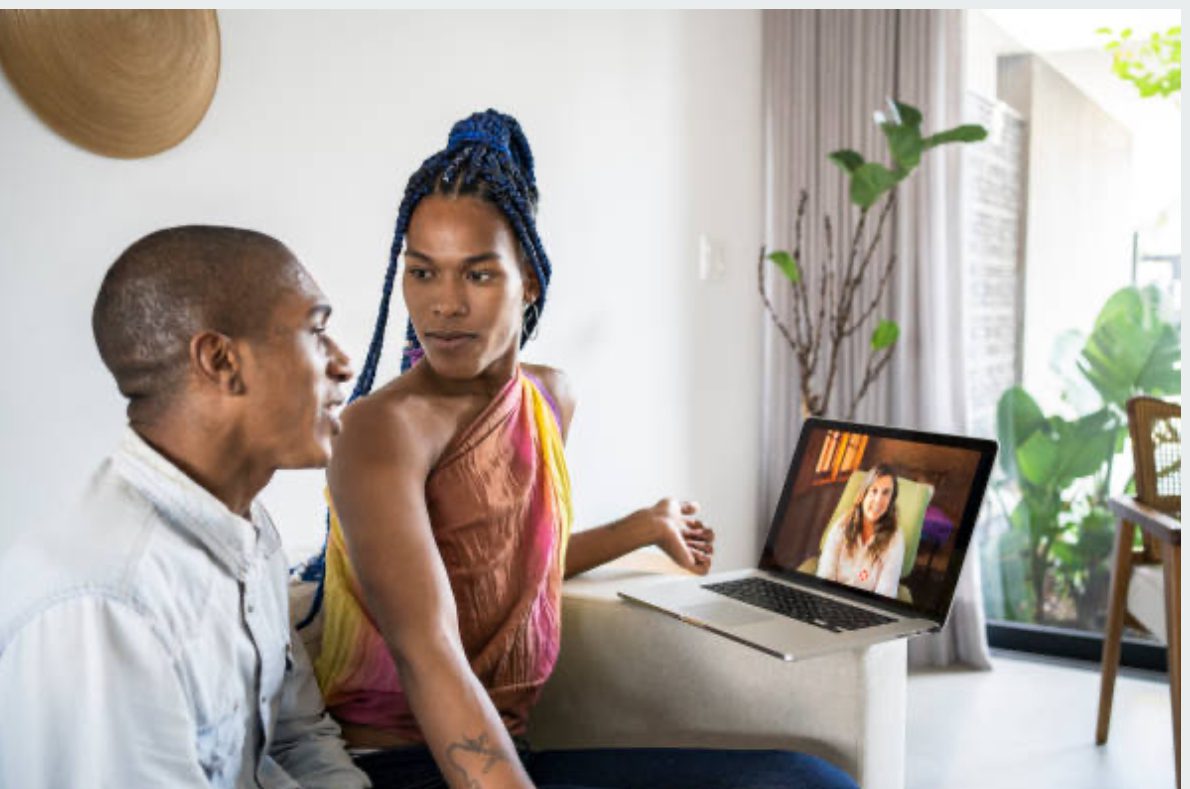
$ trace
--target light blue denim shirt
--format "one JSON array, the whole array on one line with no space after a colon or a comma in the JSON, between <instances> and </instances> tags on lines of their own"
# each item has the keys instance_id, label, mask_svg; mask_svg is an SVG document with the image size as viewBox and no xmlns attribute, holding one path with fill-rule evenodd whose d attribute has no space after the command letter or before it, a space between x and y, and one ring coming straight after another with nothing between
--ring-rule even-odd
<instances>
[{"instance_id":1,"label":"light blue denim shirt","mask_svg":"<svg viewBox=\"0 0 1190 789\"><path fill-rule=\"evenodd\" d=\"M337 726L326 714L305 651L289 627L286 563L275 528L261 504L253 502L250 521L239 517L128 429L117 452L96 471L76 518L55 528L28 530L0 560L0 787L44 787L363 787L369 784L344 751Z\"/></svg>"}]
</instances>

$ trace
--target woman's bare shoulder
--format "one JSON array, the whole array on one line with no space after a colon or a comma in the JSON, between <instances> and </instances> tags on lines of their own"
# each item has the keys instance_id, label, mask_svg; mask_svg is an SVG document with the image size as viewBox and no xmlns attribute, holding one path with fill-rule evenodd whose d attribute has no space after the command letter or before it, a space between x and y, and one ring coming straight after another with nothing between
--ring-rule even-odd
<instances>
[{"instance_id":1,"label":"woman's bare shoulder","mask_svg":"<svg viewBox=\"0 0 1190 789\"><path fill-rule=\"evenodd\" d=\"M414 376L403 375L371 393L353 402L342 411L342 431L335 441L334 452L335 456L369 457L381 460L409 459L419 466L431 466L453 435L453 424L434 395L418 385Z\"/></svg>"},{"instance_id":2,"label":"woman's bare shoulder","mask_svg":"<svg viewBox=\"0 0 1190 789\"><path fill-rule=\"evenodd\" d=\"M563 423L568 426L575 409L577 402L575 393L568 376L560 369L548 365L522 364L524 370L541 382L560 409L563 419Z\"/></svg>"}]
</instances>

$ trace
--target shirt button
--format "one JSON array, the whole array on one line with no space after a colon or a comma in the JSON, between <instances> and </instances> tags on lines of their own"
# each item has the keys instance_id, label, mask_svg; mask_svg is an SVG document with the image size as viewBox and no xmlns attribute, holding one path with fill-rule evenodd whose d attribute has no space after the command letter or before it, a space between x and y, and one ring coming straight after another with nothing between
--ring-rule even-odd
<instances>
[{"instance_id":1,"label":"shirt button","mask_svg":"<svg viewBox=\"0 0 1190 789\"><path fill-rule=\"evenodd\" d=\"M250 603L249 603L246 608L246 609L248 613L253 613L255 609L254 605Z\"/></svg>"},{"instance_id":2,"label":"shirt button","mask_svg":"<svg viewBox=\"0 0 1190 789\"><path fill-rule=\"evenodd\" d=\"M260 700L262 705L267 705L268 701L266 696L261 696Z\"/></svg>"}]
</instances>

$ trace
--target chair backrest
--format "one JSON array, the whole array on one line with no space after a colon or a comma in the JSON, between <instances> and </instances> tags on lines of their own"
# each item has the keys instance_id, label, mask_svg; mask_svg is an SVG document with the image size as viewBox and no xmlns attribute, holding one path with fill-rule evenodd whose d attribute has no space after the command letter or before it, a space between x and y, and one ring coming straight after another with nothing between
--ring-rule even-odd
<instances>
[{"instance_id":1,"label":"chair backrest","mask_svg":"<svg viewBox=\"0 0 1190 789\"><path fill-rule=\"evenodd\" d=\"M921 534L926 510L934 492L933 486L898 476L897 524L905 543L905 553L900 578L905 578L913 569ZM856 470L850 477L828 522L832 527L849 510L860 494L867 471ZM820 541L820 549L825 543L831 528L826 528Z\"/></svg>"},{"instance_id":2,"label":"chair backrest","mask_svg":"<svg viewBox=\"0 0 1190 789\"><path fill-rule=\"evenodd\" d=\"M1170 514L1180 516L1181 468L1180 405L1145 396L1131 398L1126 405L1135 466L1136 498L1141 503Z\"/></svg>"}]
</instances>

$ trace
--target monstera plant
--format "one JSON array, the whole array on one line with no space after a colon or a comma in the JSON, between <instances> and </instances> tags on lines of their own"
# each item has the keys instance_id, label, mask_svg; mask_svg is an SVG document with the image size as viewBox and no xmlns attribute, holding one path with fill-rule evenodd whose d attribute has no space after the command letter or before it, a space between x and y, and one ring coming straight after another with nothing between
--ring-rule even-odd
<instances>
[{"instance_id":1,"label":"monstera plant","mask_svg":"<svg viewBox=\"0 0 1190 789\"><path fill-rule=\"evenodd\" d=\"M824 249L802 250L802 237L809 196L807 190L801 190L795 220L794 250L761 251L758 266L758 284L764 306L794 354L799 369L801 402L806 415L822 415L828 413L839 367L840 353L848 338L867 327L872 327L861 379L845 413L852 418L858 404L888 364L901 330L896 322L875 314L882 302L897 260L893 252L880 261L876 256L881 236L896 201L898 187L917 169L925 153L944 144L981 141L988 135L984 126L964 125L927 135L922 132L922 113L912 105L890 100L888 114L874 113L887 143L890 165L867 160L858 152L846 148L829 153L828 159L839 166L848 180L849 201L859 209L849 236L836 247L830 216L823 216ZM786 322L777 314L765 287L764 266L767 259L781 271L792 289L792 321ZM864 282L876 282L869 295L864 297ZM869 228L873 208L880 205L873 228Z\"/></svg>"},{"instance_id":2,"label":"monstera plant","mask_svg":"<svg viewBox=\"0 0 1190 789\"><path fill-rule=\"evenodd\" d=\"M1127 441L1126 400L1138 394L1162 396L1180 394L1180 328L1172 321L1157 288L1127 288L1114 293L1102 308L1088 337L1069 332L1058 341L1053 367L1067 373L1063 398L1069 406L1086 410L1074 419L1046 413L1026 390L1017 386L1005 391L998 404L997 425L1003 478L1000 487L1014 502L1009 513L1010 529L1001 537L1000 556L1023 559L1029 594L1010 605L1009 618L1044 621L1047 587L1072 598L1080 626L1094 628L1108 580L1107 558L1112 546L1113 520L1106 507L1115 464Z\"/></svg>"}]
</instances>

